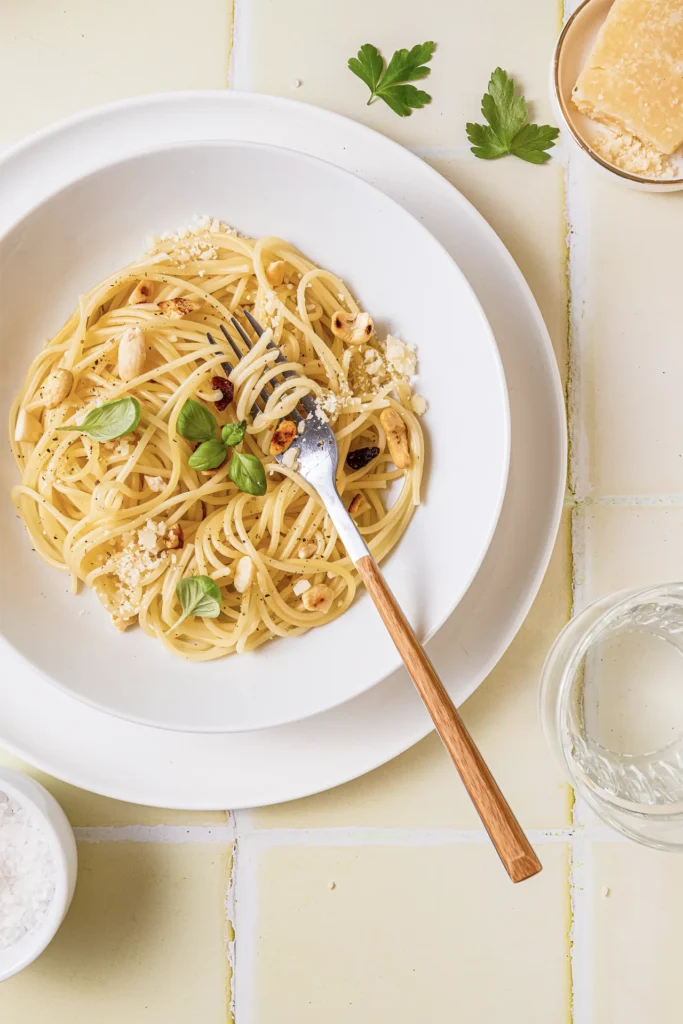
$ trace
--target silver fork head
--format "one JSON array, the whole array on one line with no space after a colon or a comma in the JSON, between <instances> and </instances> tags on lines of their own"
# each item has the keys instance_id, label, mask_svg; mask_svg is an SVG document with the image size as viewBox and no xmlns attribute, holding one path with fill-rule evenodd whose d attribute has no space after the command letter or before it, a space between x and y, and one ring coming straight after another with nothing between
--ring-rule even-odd
<instances>
[{"instance_id":1,"label":"silver fork head","mask_svg":"<svg viewBox=\"0 0 683 1024\"><path fill-rule=\"evenodd\" d=\"M296 408L288 416L297 426L299 432L286 451L274 457L278 463L283 463L289 449L297 448L298 472L319 490L330 482L334 483L338 462L338 451L335 436L329 425L319 415L314 401L309 394L302 398L300 403L306 415L302 416ZM221 324L220 329L239 362L245 355L225 325ZM234 315L230 323L248 350L253 347L252 340ZM247 310L241 310L256 336L260 338L264 332L263 328ZM261 401L265 404L271 395L273 387L282 382L274 377L270 392L265 385L260 394ZM288 363L279 348L272 341L267 345L277 353L276 363ZM280 375L284 380L297 376L292 370L282 370ZM228 377L234 368L229 362L222 362L222 366ZM252 407L252 416L263 410L256 402ZM211 334L207 332L207 337L212 345L218 344Z\"/></svg>"}]
</instances>

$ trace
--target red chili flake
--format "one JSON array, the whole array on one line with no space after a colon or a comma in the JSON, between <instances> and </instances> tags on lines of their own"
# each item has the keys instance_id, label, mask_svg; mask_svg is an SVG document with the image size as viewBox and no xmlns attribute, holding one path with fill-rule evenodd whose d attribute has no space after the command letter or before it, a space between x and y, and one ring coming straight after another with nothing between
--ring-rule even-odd
<instances>
[{"instance_id":1,"label":"red chili flake","mask_svg":"<svg viewBox=\"0 0 683 1024\"><path fill-rule=\"evenodd\" d=\"M222 411L232 402L234 395L234 387L230 380L224 377L216 376L211 379L211 385L214 390L220 390L223 396L215 405L217 411Z\"/></svg>"},{"instance_id":2,"label":"red chili flake","mask_svg":"<svg viewBox=\"0 0 683 1024\"><path fill-rule=\"evenodd\" d=\"M379 455L380 451L379 447L364 447L349 452L346 459L346 464L353 470L360 470L366 466Z\"/></svg>"}]
</instances>

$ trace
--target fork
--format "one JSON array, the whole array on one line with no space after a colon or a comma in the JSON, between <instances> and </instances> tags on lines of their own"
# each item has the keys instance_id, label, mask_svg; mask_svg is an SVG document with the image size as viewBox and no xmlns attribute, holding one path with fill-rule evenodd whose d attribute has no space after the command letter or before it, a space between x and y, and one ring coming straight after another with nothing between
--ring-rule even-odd
<instances>
[{"instance_id":1,"label":"fork","mask_svg":"<svg viewBox=\"0 0 683 1024\"><path fill-rule=\"evenodd\" d=\"M338 451L335 436L329 425L316 415L314 401L307 394L300 403L306 414L303 418L296 408L288 415L301 431L293 443L298 449L298 472L316 491L327 511L347 552L365 585L431 717L437 732L455 765L485 828L512 881L519 882L541 871L541 864L443 685L338 494L335 482L338 463ZM234 315L230 322L248 351L252 347L252 340ZM243 351L222 323L220 329L238 359L242 359ZM259 339L264 330L246 309L242 313ZM271 340L268 345L275 353L275 363L287 363L278 347ZM281 374L285 379L297 376L291 370L282 369ZM260 401L267 402L270 393L264 388L261 392ZM233 367L225 361L223 368L229 377ZM217 346L216 340L208 333L209 342ZM261 411L257 401L252 411ZM281 464L284 453L275 457Z\"/></svg>"}]
</instances>

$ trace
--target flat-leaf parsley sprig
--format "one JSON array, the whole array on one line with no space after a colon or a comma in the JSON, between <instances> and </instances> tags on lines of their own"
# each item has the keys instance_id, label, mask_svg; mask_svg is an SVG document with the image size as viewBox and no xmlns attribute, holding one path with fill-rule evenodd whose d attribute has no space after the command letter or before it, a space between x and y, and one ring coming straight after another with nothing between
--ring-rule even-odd
<instances>
[{"instance_id":1,"label":"flat-leaf parsley sprig","mask_svg":"<svg viewBox=\"0 0 683 1024\"><path fill-rule=\"evenodd\" d=\"M383 99L394 112L403 117L411 114L413 109L419 109L431 102L431 95L408 83L426 78L432 70L425 65L430 61L436 46L432 40L416 45L411 50L403 49L395 51L386 69L384 59L377 48L371 44L364 44L359 51L357 56L348 60L348 68L369 87L371 94L368 100L368 106L377 98Z\"/></svg>"},{"instance_id":2,"label":"flat-leaf parsley sprig","mask_svg":"<svg viewBox=\"0 0 683 1024\"><path fill-rule=\"evenodd\" d=\"M555 126L528 124L528 106L524 96L515 96L515 83L505 70L499 67L492 73L488 86L488 91L483 95L481 109L488 124L466 123L467 138L472 144L471 150L476 157L484 159L495 159L509 153L531 163L542 164L550 158L547 150L553 147L559 131Z\"/></svg>"}]
</instances>

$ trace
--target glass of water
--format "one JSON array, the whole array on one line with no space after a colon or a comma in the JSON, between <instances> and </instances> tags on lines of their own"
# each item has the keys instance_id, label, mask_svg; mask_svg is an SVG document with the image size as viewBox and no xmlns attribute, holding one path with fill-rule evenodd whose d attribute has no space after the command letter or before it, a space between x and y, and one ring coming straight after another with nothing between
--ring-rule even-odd
<instances>
[{"instance_id":1,"label":"glass of water","mask_svg":"<svg viewBox=\"0 0 683 1024\"><path fill-rule=\"evenodd\" d=\"M544 730L573 786L598 816L621 833L644 844L661 849L683 852L683 582L611 595L587 607L564 628L547 657L542 679L541 708Z\"/></svg>"}]
</instances>

